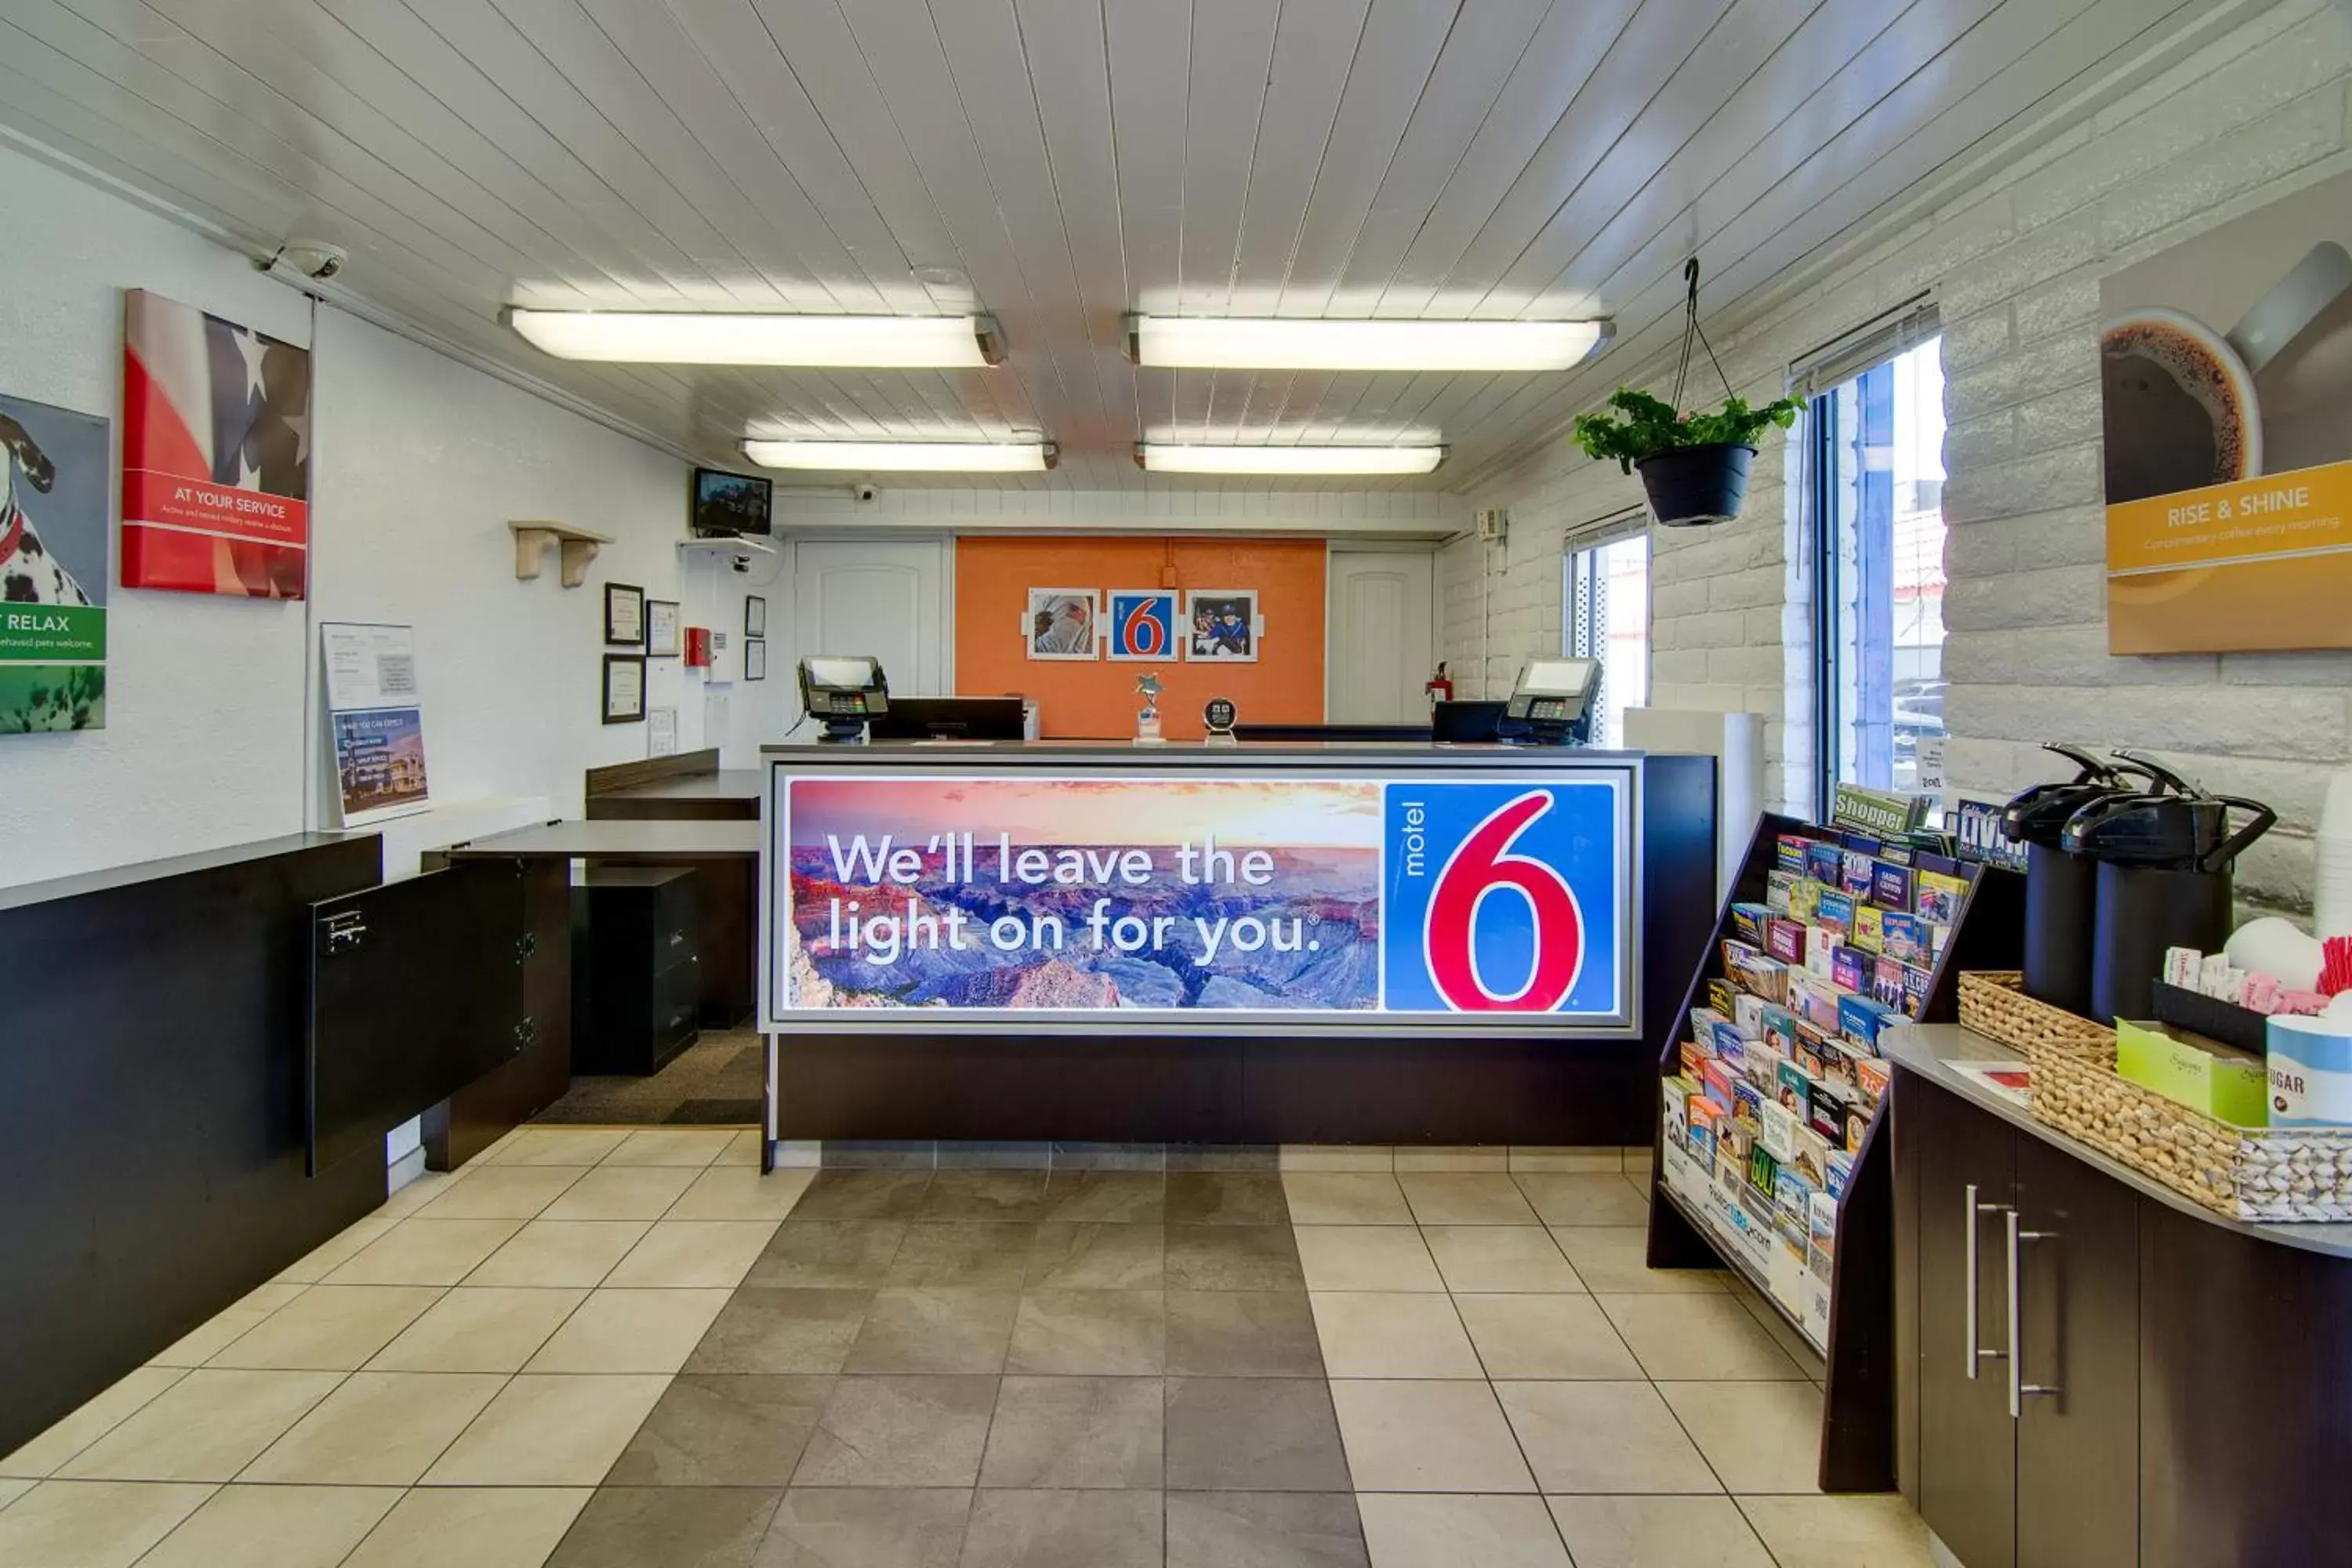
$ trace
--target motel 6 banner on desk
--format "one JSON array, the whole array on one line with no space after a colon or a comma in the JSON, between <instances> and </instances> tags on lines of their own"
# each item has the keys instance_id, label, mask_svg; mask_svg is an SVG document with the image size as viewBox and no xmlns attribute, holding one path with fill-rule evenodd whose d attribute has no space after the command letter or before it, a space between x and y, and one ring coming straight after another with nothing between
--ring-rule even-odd
<instances>
[{"instance_id":1,"label":"motel 6 banner on desk","mask_svg":"<svg viewBox=\"0 0 2352 1568\"><path fill-rule=\"evenodd\" d=\"M1114 771L1081 775L776 772L772 812L770 1006L775 1024L885 1025L885 1009L927 1009L941 1023L1081 1021L1076 1016L1119 1013L1121 1026L1242 1014L1274 1026L1336 1026L1373 1014L1450 1027L1575 1025L1589 1033L1633 1029L1633 770L1603 766L1513 777L1496 772L1307 778L1249 772L1142 776Z\"/></svg>"}]
</instances>

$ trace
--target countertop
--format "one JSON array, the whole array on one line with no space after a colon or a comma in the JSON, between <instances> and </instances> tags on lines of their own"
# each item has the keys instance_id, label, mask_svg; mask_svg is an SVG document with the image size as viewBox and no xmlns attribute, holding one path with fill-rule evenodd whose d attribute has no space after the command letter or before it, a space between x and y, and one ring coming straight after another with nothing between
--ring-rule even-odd
<instances>
[{"instance_id":1,"label":"countertop","mask_svg":"<svg viewBox=\"0 0 2352 1568\"><path fill-rule=\"evenodd\" d=\"M201 873L247 861L256 861L361 837L378 837L375 828L350 832L315 832L289 835L158 859L142 861L66 877L0 888L0 912L53 900L77 898L175 877Z\"/></svg>"},{"instance_id":2,"label":"countertop","mask_svg":"<svg viewBox=\"0 0 2352 1568\"><path fill-rule=\"evenodd\" d=\"M764 774L758 769L735 769L659 779L646 784L601 792L593 798L601 800L713 800L759 799L764 792Z\"/></svg>"},{"instance_id":3,"label":"countertop","mask_svg":"<svg viewBox=\"0 0 2352 1568\"><path fill-rule=\"evenodd\" d=\"M2352 1224L2248 1222L2221 1215L2035 1120L2029 1110L1949 1065L1954 1062L2025 1061L2021 1054L1999 1041L1956 1025L1927 1025L1894 1028L1881 1037L1881 1050L1896 1068L1913 1073L2067 1154L2139 1194L2204 1222L2259 1241L2352 1259Z\"/></svg>"},{"instance_id":4,"label":"countertop","mask_svg":"<svg viewBox=\"0 0 2352 1568\"><path fill-rule=\"evenodd\" d=\"M761 824L756 820L600 819L559 821L479 837L449 848L451 858L572 858L647 861L758 856L761 845Z\"/></svg>"},{"instance_id":5,"label":"countertop","mask_svg":"<svg viewBox=\"0 0 2352 1568\"><path fill-rule=\"evenodd\" d=\"M1045 741L926 741L870 742L864 744L772 744L761 748L767 760L845 766L937 764L984 761L993 764L1049 763L1130 765L1139 768L1197 768L1235 764L1314 766L1368 764L1401 760L1451 766L1564 771L1638 765L1646 753L1567 747L1533 747L1423 742L1248 742L1213 747L1198 742L1173 742L1159 746L1139 745L1129 741L1048 740Z\"/></svg>"}]
</instances>

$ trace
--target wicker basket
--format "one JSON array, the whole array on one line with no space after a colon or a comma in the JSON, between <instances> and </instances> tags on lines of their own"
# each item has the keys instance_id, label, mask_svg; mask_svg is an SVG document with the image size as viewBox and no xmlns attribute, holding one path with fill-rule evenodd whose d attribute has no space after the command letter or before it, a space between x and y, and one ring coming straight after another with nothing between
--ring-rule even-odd
<instances>
[{"instance_id":1,"label":"wicker basket","mask_svg":"<svg viewBox=\"0 0 2352 1568\"><path fill-rule=\"evenodd\" d=\"M2014 972L1964 973L1959 976L1960 1020L1965 1026L2022 1051L2051 1049L2112 1067L2117 1050L2114 1030L2028 995L2021 990L2022 975Z\"/></svg>"}]
</instances>

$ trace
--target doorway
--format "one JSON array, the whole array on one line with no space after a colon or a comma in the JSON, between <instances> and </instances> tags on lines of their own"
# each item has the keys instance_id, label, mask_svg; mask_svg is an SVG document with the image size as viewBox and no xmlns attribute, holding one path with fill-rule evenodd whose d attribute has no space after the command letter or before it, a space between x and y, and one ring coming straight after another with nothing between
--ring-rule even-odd
<instances>
[{"instance_id":1,"label":"doorway","mask_svg":"<svg viewBox=\"0 0 2352 1568\"><path fill-rule=\"evenodd\" d=\"M871 655L879 660L894 695L953 695L948 584L950 554L947 541L927 539L876 541L819 540L798 542L792 548L793 596L792 660L784 678L795 679L799 658L816 653ZM792 717L799 719L795 691Z\"/></svg>"},{"instance_id":2,"label":"doorway","mask_svg":"<svg viewBox=\"0 0 2352 1568\"><path fill-rule=\"evenodd\" d=\"M1425 687L1435 668L1433 555L1427 551L1351 549L1334 545L1328 566L1327 723L1419 723L1430 716Z\"/></svg>"}]
</instances>

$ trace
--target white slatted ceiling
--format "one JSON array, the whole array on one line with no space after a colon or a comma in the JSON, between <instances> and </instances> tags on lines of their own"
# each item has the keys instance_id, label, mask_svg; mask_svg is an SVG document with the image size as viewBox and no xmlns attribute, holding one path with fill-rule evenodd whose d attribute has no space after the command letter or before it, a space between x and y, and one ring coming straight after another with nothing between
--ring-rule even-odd
<instances>
[{"instance_id":1,"label":"white slatted ceiling","mask_svg":"<svg viewBox=\"0 0 2352 1568\"><path fill-rule=\"evenodd\" d=\"M2268 0L0 0L0 123L266 248L292 231L351 246L350 287L462 350L511 364L684 451L725 461L742 435L980 437L1046 430L1063 445L1062 470L1003 487L1222 489L1243 511L1266 482L1150 479L1132 466L1140 433L1222 440L1445 439L1454 457L1437 475L1376 485L1456 489L1496 469L1673 340L1684 258L1695 243L1707 264L1709 308L1734 321L1816 257L2031 115L2046 117L2126 57L2178 47L2263 7ZM536 356L496 323L505 304L913 311L976 305L1003 322L1012 353L996 370L898 374L567 364ZM1580 372L1549 376L1311 374L1140 371L1125 360L1122 316L1134 309L1413 317L1615 314L1620 342ZM970 295L916 281L917 264L959 268Z\"/></svg>"}]
</instances>

